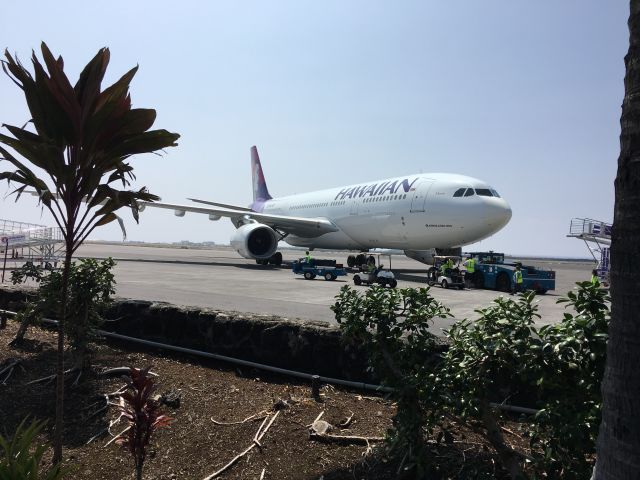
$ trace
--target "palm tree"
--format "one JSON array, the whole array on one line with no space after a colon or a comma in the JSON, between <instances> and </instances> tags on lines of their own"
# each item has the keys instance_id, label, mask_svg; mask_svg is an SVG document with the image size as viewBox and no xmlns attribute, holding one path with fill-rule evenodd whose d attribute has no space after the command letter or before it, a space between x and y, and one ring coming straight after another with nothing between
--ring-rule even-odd
<instances>
[{"instance_id":1,"label":"palm tree","mask_svg":"<svg viewBox=\"0 0 640 480\"><path fill-rule=\"evenodd\" d=\"M623 480L640 478L640 370L637 365L640 348L640 116L640 0L631 0L629 21L630 45L626 58L625 95L622 106L621 127L621 149L615 186L614 224L612 233L610 278L611 310L610 334L607 351L607 359L602 387L603 397L603 411L597 447L597 458L595 476L598 480Z\"/></svg>"},{"instance_id":2,"label":"palm tree","mask_svg":"<svg viewBox=\"0 0 640 480\"><path fill-rule=\"evenodd\" d=\"M6 50L2 66L5 73L23 91L31 116L30 122L32 129L3 124L10 135L0 134L0 155L13 166L16 170L0 172L0 178L16 185L16 201L27 189L35 191L62 231L66 247L63 275L58 333L56 409L53 462L58 463L62 458L63 403L64 393L64 328L71 256L95 228L118 219L114 211L127 206L138 222L138 201L153 201L159 199L145 189L127 190L135 176L126 159L135 154L153 152L176 144L179 135L162 130L149 130L155 121L155 109L132 109L128 87L138 68L131 69L112 85L102 91L101 85L110 57L109 49L102 48L82 71L74 87L65 75L62 57L55 58L43 41L41 48L44 67L32 53L33 75Z\"/></svg>"}]
</instances>

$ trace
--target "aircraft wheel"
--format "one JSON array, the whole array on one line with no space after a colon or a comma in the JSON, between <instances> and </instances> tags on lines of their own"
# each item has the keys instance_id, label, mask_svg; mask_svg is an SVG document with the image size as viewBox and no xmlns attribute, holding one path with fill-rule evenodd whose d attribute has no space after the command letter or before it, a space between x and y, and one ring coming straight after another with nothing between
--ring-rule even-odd
<instances>
[{"instance_id":1,"label":"aircraft wheel","mask_svg":"<svg viewBox=\"0 0 640 480\"><path fill-rule=\"evenodd\" d=\"M509 278L507 274L505 273L501 273L498 277L496 281L496 289L503 292L509 292L511 289L511 283Z\"/></svg>"},{"instance_id":2,"label":"aircraft wheel","mask_svg":"<svg viewBox=\"0 0 640 480\"><path fill-rule=\"evenodd\" d=\"M449 286L447 280L445 279L443 279L441 283L442 288L447 289L448 289Z\"/></svg>"},{"instance_id":3,"label":"aircraft wheel","mask_svg":"<svg viewBox=\"0 0 640 480\"><path fill-rule=\"evenodd\" d=\"M347 263L348 267L352 268L355 266L356 262L356 257L353 255L349 255L347 258Z\"/></svg>"},{"instance_id":4,"label":"aircraft wheel","mask_svg":"<svg viewBox=\"0 0 640 480\"><path fill-rule=\"evenodd\" d=\"M364 254L358 254L355 259L356 265L356 266L360 266L365 264L366 260L366 258Z\"/></svg>"},{"instance_id":5,"label":"aircraft wheel","mask_svg":"<svg viewBox=\"0 0 640 480\"><path fill-rule=\"evenodd\" d=\"M281 252L276 252L275 254L270 257L269 262L270 263L274 265L279 266L282 264L283 257Z\"/></svg>"},{"instance_id":6,"label":"aircraft wheel","mask_svg":"<svg viewBox=\"0 0 640 480\"><path fill-rule=\"evenodd\" d=\"M308 280L310 280L314 278L316 276L311 272L305 272L304 274L304 278Z\"/></svg>"},{"instance_id":7,"label":"aircraft wheel","mask_svg":"<svg viewBox=\"0 0 640 480\"><path fill-rule=\"evenodd\" d=\"M333 280L333 273L331 272L326 272L324 275L324 279L327 281Z\"/></svg>"},{"instance_id":8,"label":"aircraft wheel","mask_svg":"<svg viewBox=\"0 0 640 480\"><path fill-rule=\"evenodd\" d=\"M360 286L362 282L360 277L359 275L355 275L353 279L355 285Z\"/></svg>"},{"instance_id":9,"label":"aircraft wheel","mask_svg":"<svg viewBox=\"0 0 640 480\"><path fill-rule=\"evenodd\" d=\"M547 293L547 290L545 289L541 289L543 290L538 290L537 293L543 295Z\"/></svg>"}]
</instances>

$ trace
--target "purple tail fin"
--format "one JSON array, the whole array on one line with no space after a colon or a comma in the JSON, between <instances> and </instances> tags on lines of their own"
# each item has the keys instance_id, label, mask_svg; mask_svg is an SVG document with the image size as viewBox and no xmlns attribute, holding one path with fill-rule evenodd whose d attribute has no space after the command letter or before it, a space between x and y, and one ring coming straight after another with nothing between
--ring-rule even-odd
<instances>
[{"instance_id":1,"label":"purple tail fin","mask_svg":"<svg viewBox=\"0 0 640 480\"><path fill-rule=\"evenodd\" d=\"M253 195L254 204L272 199L272 198L268 191L256 146L251 146L251 163L252 173Z\"/></svg>"}]
</instances>

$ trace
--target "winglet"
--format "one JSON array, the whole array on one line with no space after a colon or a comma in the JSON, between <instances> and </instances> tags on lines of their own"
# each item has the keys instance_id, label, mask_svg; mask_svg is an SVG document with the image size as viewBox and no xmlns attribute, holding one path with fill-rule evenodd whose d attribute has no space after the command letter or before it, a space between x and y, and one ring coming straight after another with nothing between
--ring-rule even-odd
<instances>
[{"instance_id":1,"label":"winglet","mask_svg":"<svg viewBox=\"0 0 640 480\"><path fill-rule=\"evenodd\" d=\"M272 199L268 191L256 146L251 146L251 161L254 205L257 202L263 202Z\"/></svg>"}]
</instances>

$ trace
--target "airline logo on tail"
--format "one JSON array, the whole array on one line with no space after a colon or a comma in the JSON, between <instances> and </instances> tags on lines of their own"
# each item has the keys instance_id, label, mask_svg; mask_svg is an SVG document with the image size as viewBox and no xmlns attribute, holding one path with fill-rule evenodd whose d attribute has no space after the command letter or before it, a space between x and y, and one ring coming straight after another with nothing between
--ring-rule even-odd
<instances>
[{"instance_id":1,"label":"airline logo on tail","mask_svg":"<svg viewBox=\"0 0 640 480\"><path fill-rule=\"evenodd\" d=\"M253 188L253 196L254 204L272 199L272 198L268 191L256 146L251 147L252 178Z\"/></svg>"}]
</instances>

